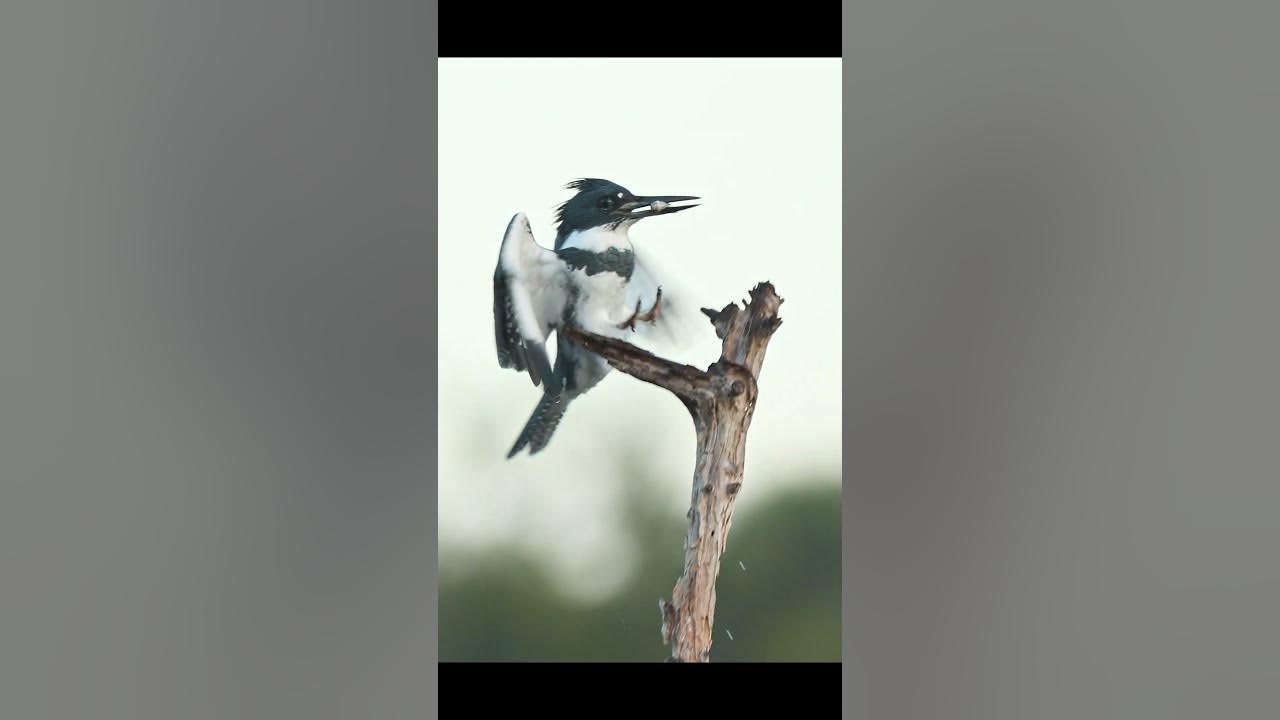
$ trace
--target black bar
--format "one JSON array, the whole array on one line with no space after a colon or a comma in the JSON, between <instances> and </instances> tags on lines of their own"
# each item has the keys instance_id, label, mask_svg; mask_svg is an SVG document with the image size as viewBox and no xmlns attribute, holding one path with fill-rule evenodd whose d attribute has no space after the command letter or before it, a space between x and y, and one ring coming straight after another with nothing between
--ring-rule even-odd
<instances>
[{"instance_id":1,"label":"black bar","mask_svg":"<svg viewBox=\"0 0 1280 720\"><path fill-rule=\"evenodd\" d=\"M569 709L595 706L602 716L618 714L628 715L645 708L671 708L692 700L697 705L710 702L722 713L734 708L759 710L782 703L804 717L836 717L841 700L840 663L621 663L464 663L442 662L439 666L440 708L484 708L485 715L504 707L525 712L547 709ZM597 697L608 700L607 706L592 705Z\"/></svg>"},{"instance_id":2,"label":"black bar","mask_svg":"<svg viewBox=\"0 0 1280 720\"><path fill-rule=\"evenodd\" d=\"M820 3L790 4L634 2L503 3L445 0L439 4L439 57L839 57L841 53L841 4L827 0Z\"/></svg>"}]
</instances>

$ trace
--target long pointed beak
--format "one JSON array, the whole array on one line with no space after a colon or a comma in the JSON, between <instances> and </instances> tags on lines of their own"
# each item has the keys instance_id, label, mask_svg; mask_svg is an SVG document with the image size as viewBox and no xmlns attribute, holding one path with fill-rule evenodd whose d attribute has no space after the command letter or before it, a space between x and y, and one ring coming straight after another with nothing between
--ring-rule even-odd
<instances>
[{"instance_id":1,"label":"long pointed beak","mask_svg":"<svg viewBox=\"0 0 1280 720\"><path fill-rule=\"evenodd\" d=\"M647 196L637 198L634 202L625 204L619 208L628 219L636 219L665 214L669 214L697 206L696 204L690 205L674 205L672 204L701 199L695 196Z\"/></svg>"}]
</instances>

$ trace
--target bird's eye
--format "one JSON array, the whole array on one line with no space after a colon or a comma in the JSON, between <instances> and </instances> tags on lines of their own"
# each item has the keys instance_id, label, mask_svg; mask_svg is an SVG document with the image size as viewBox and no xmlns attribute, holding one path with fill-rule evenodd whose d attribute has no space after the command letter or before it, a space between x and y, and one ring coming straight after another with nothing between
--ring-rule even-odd
<instances>
[{"instance_id":1,"label":"bird's eye","mask_svg":"<svg viewBox=\"0 0 1280 720\"><path fill-rule=\"evenodd\" d=\"M612 210L615 205L615 200L610 196L604 196L597 202L597 206L601 209L606 210Z\"/></svg>"}]
</instances>

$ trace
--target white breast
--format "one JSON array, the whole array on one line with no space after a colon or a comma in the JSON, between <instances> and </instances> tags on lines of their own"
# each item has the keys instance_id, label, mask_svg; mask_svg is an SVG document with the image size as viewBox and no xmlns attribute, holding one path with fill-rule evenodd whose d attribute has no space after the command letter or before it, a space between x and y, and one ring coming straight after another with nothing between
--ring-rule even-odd
<instances>
[{"instance_id":1,"label":"white breast","mask_svg":"<svg viewBox=\"0 0 1280 720\"><path fill-rule=\"evenodd\" d=\"M572 280L579 290L575 313L578 324L588 331L611 337L625 337L630 331L617 328L618 324L624 323L635 309L626 307L628 281L615 273L605 272L589 275L582 269L571 271ZM564 241L562 248L578 248L595 252L603 252L611 248L634 252L626 228L632 223L628 222L614 229L598 228L571 233Z\"/></svg>"},{"instance_id":2,"label":"white breast","mask_svg":"<svg viewBox=\"0 0 1280 720\"><path fill-rule=\"evenodd\" d=\"M627 282L615 273L606 272L588 276L583 270L574 270L573 280L580 290L575 311L577 323L586 330L610 337L624 337L626 331L615 327L631 316L625 304L627 296Z\"/></svg>"}]
</instances>

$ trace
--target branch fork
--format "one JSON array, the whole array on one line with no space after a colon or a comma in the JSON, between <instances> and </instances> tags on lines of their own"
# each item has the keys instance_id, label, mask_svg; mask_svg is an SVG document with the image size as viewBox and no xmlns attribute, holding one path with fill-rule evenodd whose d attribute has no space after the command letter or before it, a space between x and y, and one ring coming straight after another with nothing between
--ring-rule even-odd
<instances>
[{"instance_id":1,"label":"branch fork","mask_svg":"<svg viewBox=\"0 0 1280 720\"><path fill-rule=\"evenodd\" d=\"M722 341L721 357L705 370L661 358L626 342L570 328L560 330L568 339L601 356L616 369L674 393L690 412L698 436L688 529L684 544L685 568L674 588L671 601L660 600L663 642L671 647L673 662L707 662L712 641L716 583L736 500L742 486L747 433L758 396L758 379L768 342L781 323L777 310L783 301L768 281L756 285L741 306L732 302L721 310L703 309Z\"/></svg>"}]
</instances>

